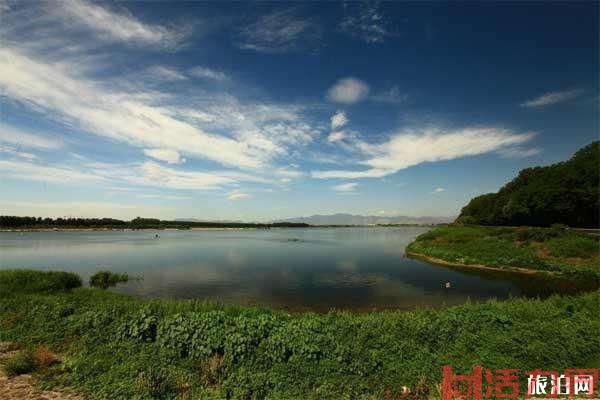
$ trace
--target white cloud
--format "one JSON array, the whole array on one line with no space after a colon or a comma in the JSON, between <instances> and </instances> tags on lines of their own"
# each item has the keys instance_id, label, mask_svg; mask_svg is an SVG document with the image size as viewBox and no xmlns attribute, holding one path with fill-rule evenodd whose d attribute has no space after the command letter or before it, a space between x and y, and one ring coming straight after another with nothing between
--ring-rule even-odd
<instances>
[{"instance_id":1,"label":"white cloud","mask_svg":"<svg viewBox=\"0 0 600 400\"><path fill-rule=\"evenodd\" d=\"M436 193L440 193L445 191L445 188L439 187L435 189L434 192Z\"/></svg>"},{"instance_id":2,"label":"white cloud","mask_svg":"<svg viewBox=\"0 0 600 400\"><path fill-rule=\"evenodd\" d=\"M333 190L339 192L355 192L358 186L358 183L350 182L352 183L347 183L336 185L332 187Z\"/></svg>"},{"instance_id":3,"label":"white cloud","mask_svg":"<svg viewBox=\"0 0 600 400\"><path fill-rule=\"evenodd\" d=\"M200 66L196 66L189 71L189 74L195 77L203 79L208 79L218 81L224 81L228 79L228 76L224 72Z\"/></svg>"},{"instance_id":4,"label":"white cloud","mask_svg":"<svg viewBox=\"0 0 600 400\"><path fill-rule=\"evenodd\" d=\"M0 145L0 153L6 153L17 157L26 159L31 160L37 160L38 158L36 155L31 153L19 151L19 150L13 147Z\"/></svg>"},{"instance_id":5,"label":"white cloud","mask_svg":"<svg viewBox=\"0 0 600 400\"><path fill-rule=\"evenodd\" d=\"M250 194L242 192L242 191L238 189L228 193L227 198L230 200L242 200L247 199L251 197Z\"/></svg>"},{"instance_id":6,"label":"white cloud","mask_svg":"<svg viewBox=\"0 0 600 400\"><path fill-rule=\"evenodd\" d=\"M137 174L123 177L133 183L175 189L203 190L220 188L219 187L236 182L235 179L215 173L194 171L184 171L162 166L154 162L149 161L136 168Z\"/></svg>"},{"instance_id":7,"label":"white cloud","mask_svg":"<svg viewBox=\"0 0 600 400\"><path fill-rule=\"evenodd\" d=\"M335 130L342 127L348 123L348 120L346 114L342 111L337 111L331 118L331 130Z\"/></svg>"},{"instance_id":8,"label":"white cloud","mask_svg":"<svg viewBox=\"0 0 600 400\"><path fill-rule=\"evenodd\" d=\"M367 43L380 43L384 41L386 37L395 36L396 34L392 32L390 20L385 15L378 2L370 2L356 3L350 2L344 4L344 10L345 14L343 19L339 26L340 30L343 32L361 39Z\"/></svg>"},{"instance_id":9,"label":"white cloud","mask_svg":"<svg viewBox=\"0 0 600 400\"><path fill-rule=\"evenodd\" d=\"M350 77L339 79L328 91L328 95L327 96L330 101L347 104L350 104L358 102L364 99L369 94L369 86L361 80Z\"/></svg>"},{"instance_id":10,"label":"white cloud","mask_svg":"<svg viewBox=\"0 0 600 400\"><path fill-rule=\"evenodd\" d=\"M160 25L153 25L145 23L130 15L114 12L108 9L84 0L69 0L67 1L49 3L48 8L49 12L63 19L68 27L73 24L83 26L92 31L105 40L164 47L172 47L178 44L187 36L187 32L170 29Z\"/></svg>"},{"instance_id":11,"label":"white cloud","mask_svg":"<svg viewBox=\"0 0 600 400\"><path fill-rule=\"evenodd\" d=\"M273 150L284 151L260 132L242 132L237 139L207 133L196 126L173 117L176 111L163 107L152 105L152 93L148 94L148 102L142 100L144 93L132 93L109 90L89 80L72 78L73 72L67 73L64 66L40 62L11 49L0 47L0 92L4 95L49 112L55 118L61 116L67 124L76 124L85 131L140 147L170 149L188 154L203 157L223 164L244 168L256 168L264 166L274 155ZM224 120L234 119L236 115L226 114L222 116ZM66 66L76 70L75 64Z\"/></svg>"},{"instance_id":12,"label":"white cloud","mask_svg":"<svg viewBox=\"0 0 600 400\"><path fill-rule=\"evenodd\" d=\"M568 101L576 98L580 96L584 91L580 89L573 89L575 90L560 91L548 92L540 96L528 101L524 102L521 106L531 108L539 108L548 106Z\"/></svg>"},{"instance_id":13,"label":"white cloud","mask_svg":"<svg viewBox=\"0 0 600 400\"><path fill-rule=\"evenodd\" d=\"M242 181L260 181L260 179L234 172L220 171L207 172L203 171L185 171L163 166L157 163L150 161L140 164L89 163L75 166L63 165L47 165L26 161L0 160L0 176L14 179L50 182L58 184L90 184L97 185L98 183L123 184L182 190L209 190L220 189Z\"/></svg>"},{"instance_id":14,"label":"white cloud","mask_svg":"<svg viewBox=\"0 0 600 400\"><path fill-rule=\"evenodd\" d=\"M274 170L274 174L277 176L284 178L291 179L298 179L303 177L304 173L298 170L284 167L282 167Z\"/></svg>"},{"instance_id":15,"label":"white cloud","mask_svg":"<svg viewBox=\"0 0 600 400\"><path fill-rule=\"evenodd\" d=\"M423 163L441 161L495 152L520 145L530 140L535 135L531 133L516 133L504 128L468 128L457 130L444 130L437 128L431 128L420 131L408 130L391 136L387 142L377 145L364 144L363 149L373 153L371 158L358 162L369 167L369 169L356 171L342 170L320 171L314 171L310 174L316 178L338 178L347 179L383 177L403 169Z\"/></svg>"},{"instance_id":16,"label":"white cloud","mask_svg":"<svg viewBox=\"0 0 600 400\"><path fill-rule=\"evenodd\" d=\"M156 65L146 69L150 76L154 78L159 80L172 81L179 81L187 79L186 76L181 73L177 70L171 67L163 66Z\"/></svg>"},{"instance_id":17,"label":"white cloud","mask_svg":"<svg viewBox=\"0 0 600 400\"><path fill-rule=\"evenodd\" d=\"M316 48L321 35L321 29L316 23L309 19L298 17L296 10L292 9L279 10L260 17L256 22L242 28L239 32L239 48L244 49L253 50L257 52L266 53L284 53Z\"/></svg>"},{"instance_id":18,"label":"white cloud","mask_svg":"<svg viewBox=\"0 0 600 400\"><path fill-rule=\"evenodd\" d=\"M144 149L144 154L155 159L167 162L169 164L180 164L186 161L181 157L180 153L174 150L166 149Z\"/></svg>"},{"instance_id":19,"label":"white cloud","mask_svg":"<svg viewBox=\"0 0 600 400\"><path fill-rule=\"evenodd\" d=\"M22 129L1 123L0 124L0 142L7 143L20 147L20 146L44 150L53 150L62 147L63 143L58 140L29 132Z\"/></svg>"},{"instance_id":20,"label":"white cloud","mask_svg":"<svg viewBox=\"0 0 600 400\"><path fill-rule=\"evenodd\" d=\"M58 167L50 166L24 161L18 161L0 160L0 176L21 180L23 179L62 184L64 183L85 182L96 182L106 180L103 176L96 175L92 173L82 172L77 169L66 167Z\"/></svg>"},{"instance_id":21,"label":"white cloud","mask_svg":"<svg viewBox=\"0 0 600 400\"><path fill-rule=\"evenodd\" d=\"M332 143L345 139L347 136L347 134L343 131L334 131L329 134L327 138L328 142Z\"/></svg>"}]
</instances>

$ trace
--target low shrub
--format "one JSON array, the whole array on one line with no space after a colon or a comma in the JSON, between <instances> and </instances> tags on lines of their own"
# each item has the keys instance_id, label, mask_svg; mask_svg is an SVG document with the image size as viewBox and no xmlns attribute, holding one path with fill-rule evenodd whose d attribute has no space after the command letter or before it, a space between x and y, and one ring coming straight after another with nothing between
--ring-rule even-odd
<instances>
[{"instance_id":1,"label":"low shrub","mask_svg":"<svg viewBox=\"0 0 600 400\"><path fill-rule=\"evenodd\" d=\"M121 274L115 273L108 271L99 271L90 277L89 286L104 289L114 286L118 283L122 282L126 282L129 280L129 276L126 274Z\"/></svg>"}]
</instances>

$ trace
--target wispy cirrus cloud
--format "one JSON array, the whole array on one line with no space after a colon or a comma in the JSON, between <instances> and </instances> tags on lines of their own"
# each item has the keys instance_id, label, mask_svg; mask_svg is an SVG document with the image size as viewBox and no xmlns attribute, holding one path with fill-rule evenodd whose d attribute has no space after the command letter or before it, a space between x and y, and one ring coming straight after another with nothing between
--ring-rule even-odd
<instances>
[{"instance_id":1,"label":"wispy cirrus cloud","mask_svg":"<svg viewBox=\"0 0 600 400\"><path fill-rule=\"evenodd\" d=\"M321 34L321 28L314 20L302 17L296 8L291 8L287 9L279 10L261 16L254 22L241 28L238 32L238 46L242 49L252 50L262 53L286 53L305 50L313 50L318 47Z\"/></svg>"},{"instance_id":2,"label":"wispy cirrus cloud","mask_svg":"<svg viewBox=\"0 0 600 400\"><path fill-rule=\"evenodd\" d=\"M377 93L370 96L370 100L377 102L383 103L394 104L400 104L406 102L409 98L408 94L401 92L398 86L393 86L386 90Z\"/></svg>"},{"instance_id":3,"label":"wispy cirrus cloud","mask_svg":"<svg viewBox=\"0 0 600 400\"><path fill-rule=\"evenodd\" d=\"M138 194L135 196L139 198L150 199L172 200L174 200L178 201L183 200L188 200L192 198L189 196L168 195L158 194L147 194L141 193L143 194Z\"/></svg>"},{"instance_id":4,"label":"wispy cirrus cloud","mask_svg":"<svg viewBox=\"0 0 600 400\"><path fill-rule=\"evenodd\" d=\"M180 81L185 80L188 78L180 72L174 68L160 65L156 65L151 67L147 69L148 74L152 77L159 80L170 81Z\"/></svg>"},{"instance_id":5,"label":"wispy cirrus cloud","mask_svg":"<svg viewBox=\"0 0 600 400\"><path fill-rule=\"evenodd\" d=\"M221 82L229 79L228 75L222 71L201 66L197 66L189 70L189 74L194 77L203 79L207 79Z\"/></svg>"},{"instance_id":6,"label":"wispy cirrus cloud","mask_svg":"<svg viewBox=\"0 0 600 400\"><path fill-rule=\"evenodd\" d=\"M100 183L108 185L129 184L166 189L191 190L211 190L220 189L244 180L257 180L261 179L223 171L205 171L183 170L164 166L152 161L141 163L128 163L124 164L92 162L74 165L60 164L51 164L26 160L0 160L0 176L16 179L49 182L61 185L74 183L96 185Z\"/></svg>"},{"instance_id":7,"label":"wispy cirrus cloud","mask_svg":"<svg viewBox=\"0 0 600 400\"><path fill-rule=\"evenodd\" d=\"M443 161L495 152L506 149L520 146L533 138L534 133L518 133L507 129L482 127L478 128L467 128L455 130L447 130L439 128L430 128L418 131L412 130L403 131L391 136L388 140L381 144L360 143L356 148L361 149L365 155L370 157L364 160L359 160L358 164L365 165L369 169L357 170L332 170L314 171L310 174L315 178L325 179L330 178L347 179L370 178L378 178L395 173L406 168L428 162Z\"/></svg>"},{"instance_id":8,"label":"wispy cirrus cloud","mask_svg":"<svg viewBox=\"0 0 600 400\"><path fill-rule=\"evenodd\" d=\"M565 102L572 100L578 97L585 92L581 89L572 89L574 90L558 91L554 91L545 93L537 97L527 101L521 104L522 107L533 108L541 108Z\"/></svg>"},{"instance_id":9,"label":"wispy cirrus cloud","mask_svg":"<svg viewBox=\"0 0 600 400\"><path fill-rule=\"evenodd\" d=\"M97 183L105 180L105 177L94 173L75 168L64 166L59 167L41 164L28 161L0 160L0 176L7 178L22 180L22 179L46 182L51 182L60 184L86 182Z\"/></svg>"},{"instance_id":10,"label":"wispy cirrus cloud","mask_svg":"<svg viewBox=\"0 0 600 400\"><path fill-rule=\"evenodd\" d=\"M39 158L37 155L27 152L21 151L17 148L11 146L7 146L3 145L0 144L0 153L8 154L9 155L14 157L21 158L29 160L36 160Z\"/></svg>"},{"instance_id":11,"label":"wispy cirrus cloud","mask_svg":"<svg viewBox=\"0 0 600 400\"><path fill-rule=\"evenodd\" d=\"M15 127L4 123L0 123L0 143L10 144L18 147L33 148L43 150L54 150L63 146L63 142L57 139L46 136L39 133L35 133L31 131L27 131L20 127Z\"/></svg>"},{"instance_id":12,"label":"wispy cirrus cloud","mask_svg":"<svg viewBox=\"0 0 600 400\"><path fill-rule=\"evenodd\" d=\"M248 193L246 193L239 189L235 189L237 190L232 191L227 194L227 198L230 200L243 200L251 198L251 195Z\"/></svg>"},{"instance_id":13,"label":"wispy cirrus cloud","mask_svg":"<svg viewBox=\"0 0 600 400\"><path fill-rule=\"evenodd\" d=\"M62 19L67 26L77 26L84 27L94 32L97 37L109 41L116 41L131 44L157 46L163 48L169 48L179 45L190 33L188 29L180 29L170 28L157 24L145 23L127 13L126 9L114 11L102 6L83 0L69 0L61 2L52 3L47 6L48 13Z\"/></svg>"},{"instance_id":14,"label":"wispy cirrus cloud","mask_svg":"<svg viewBox=\"0 0 600 400\"><path fill-rule=\"evenodd\" d=\"M185 162L185 158L182 158L180 153L174 150L168 149L144 149L143 151L146 156L162 161L166 162L169 164L180 164Z\"/></svg>"},{"instance_id":15,"label":"wispy cirrus cloud","mask_svg":"<svg viewBox=\"0 0 600 400\"><path fill-rule=\"evenodd\" d=\"M504 158L522 158L534 156L539 154L543 151L538 148L534 148L512 147L507 148L498 150L499 155Z\"/></svg>"},{"instance_id":16,"label":"wispy cirrus cloud","mask_svg":"<svg viewBox=\"0 0 600 400\"><path fill-rule=\"evenodd\" d=\"M379 43L384 42L386 38L397 35L394 31L391 20L385 14L382 9L380 2L351 2L343 4L344 10L344 15L343 19L339 25L339 28L342 32L360 39L367 43Z\"/></svg>"},{"instance_id":17,"label":"wispy cirrus cloud","mask_svg":"<svg viewBox=\"0 0 600 400\"><path fill-rule=\"evenodd\" d=\"M333 186L332 189L337 192L343 194L356 193L356 191L358 187L358 183L352 182L348 183L346 183Z\"/></svg>"},{"instance_id":18,"label":"wispy cirrus cloud","mask_svg":"<svg viewBox=\"0 0 600 400\"><path fill-rule=\"evenodd\" d=\"M261 168L271 163L275 157L286 155L288 146L307 144L318 133L298 114L298 108L264 104L242 104L231 96L208 99L201 109L191 110L154 104L163 101L163 94L139 89L135 92L110 85L103 85L93 80L74 75L78 65L65 63L55 64L40 58L33 58L14 49L0 47L0 92L9 98L52 114L54 119L60 117L69 125L76 125L84 131L146 149L166 149L188 155L208 159L226 165L241 168ZM186 110L209 118L202 121L188 121L185 117ZM210 129L220 133L210 133L205 129Z\"/></svg>"}]
</instances>

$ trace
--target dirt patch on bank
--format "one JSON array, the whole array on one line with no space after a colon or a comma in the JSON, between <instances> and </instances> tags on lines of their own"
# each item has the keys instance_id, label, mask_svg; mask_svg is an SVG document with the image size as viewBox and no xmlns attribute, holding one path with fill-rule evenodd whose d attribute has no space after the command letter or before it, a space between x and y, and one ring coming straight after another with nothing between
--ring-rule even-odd
<instances>
[{"instance_id":1,"label":"dirt patch on bank","mask_svg":"<svg viewBox=\"0 0 600 400\"><path fill-rule=\"evenodd\" d=\"M9 378L4 372L3 367L5 361L13 356L18 352L13 344L5 342L0 342L0 399L5 400L82 400L84 398L68 390L57 390L47 391L39 390L35 385L35 378L29 374L25 374Z\"/></svg>"}]
</instances>

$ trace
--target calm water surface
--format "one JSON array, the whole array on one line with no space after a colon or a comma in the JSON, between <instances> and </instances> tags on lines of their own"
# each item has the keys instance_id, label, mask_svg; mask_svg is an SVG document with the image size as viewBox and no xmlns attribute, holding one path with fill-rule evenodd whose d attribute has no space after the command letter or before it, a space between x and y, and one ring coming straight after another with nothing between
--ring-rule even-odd
<instances>
[{"instance_id":1,"label":"calm water surface","mask_svg":"<svg viewBox=\"0 0 600 400\"><path fill-rule=\"evenodd\" d=\"M111 290L145 297L208 298L227 304L260 304L290 309L323 311L332 308L360 309L389 308L410 309L420 306L437 307L492 298L502 299L512 296L545 296L555 292L574 292L585 289L572 282L549 280L545 278L467 269L457 270L407 258L404 254L405 246L428 228L323 228L252 230L57 232L0 232L0 268L28 268L76 271L86 280L97 270L104 269L140 276L142 280L120 284ZM450 290L443 287L445 282L451 282Z\"/></svg>"}]
</instances>

